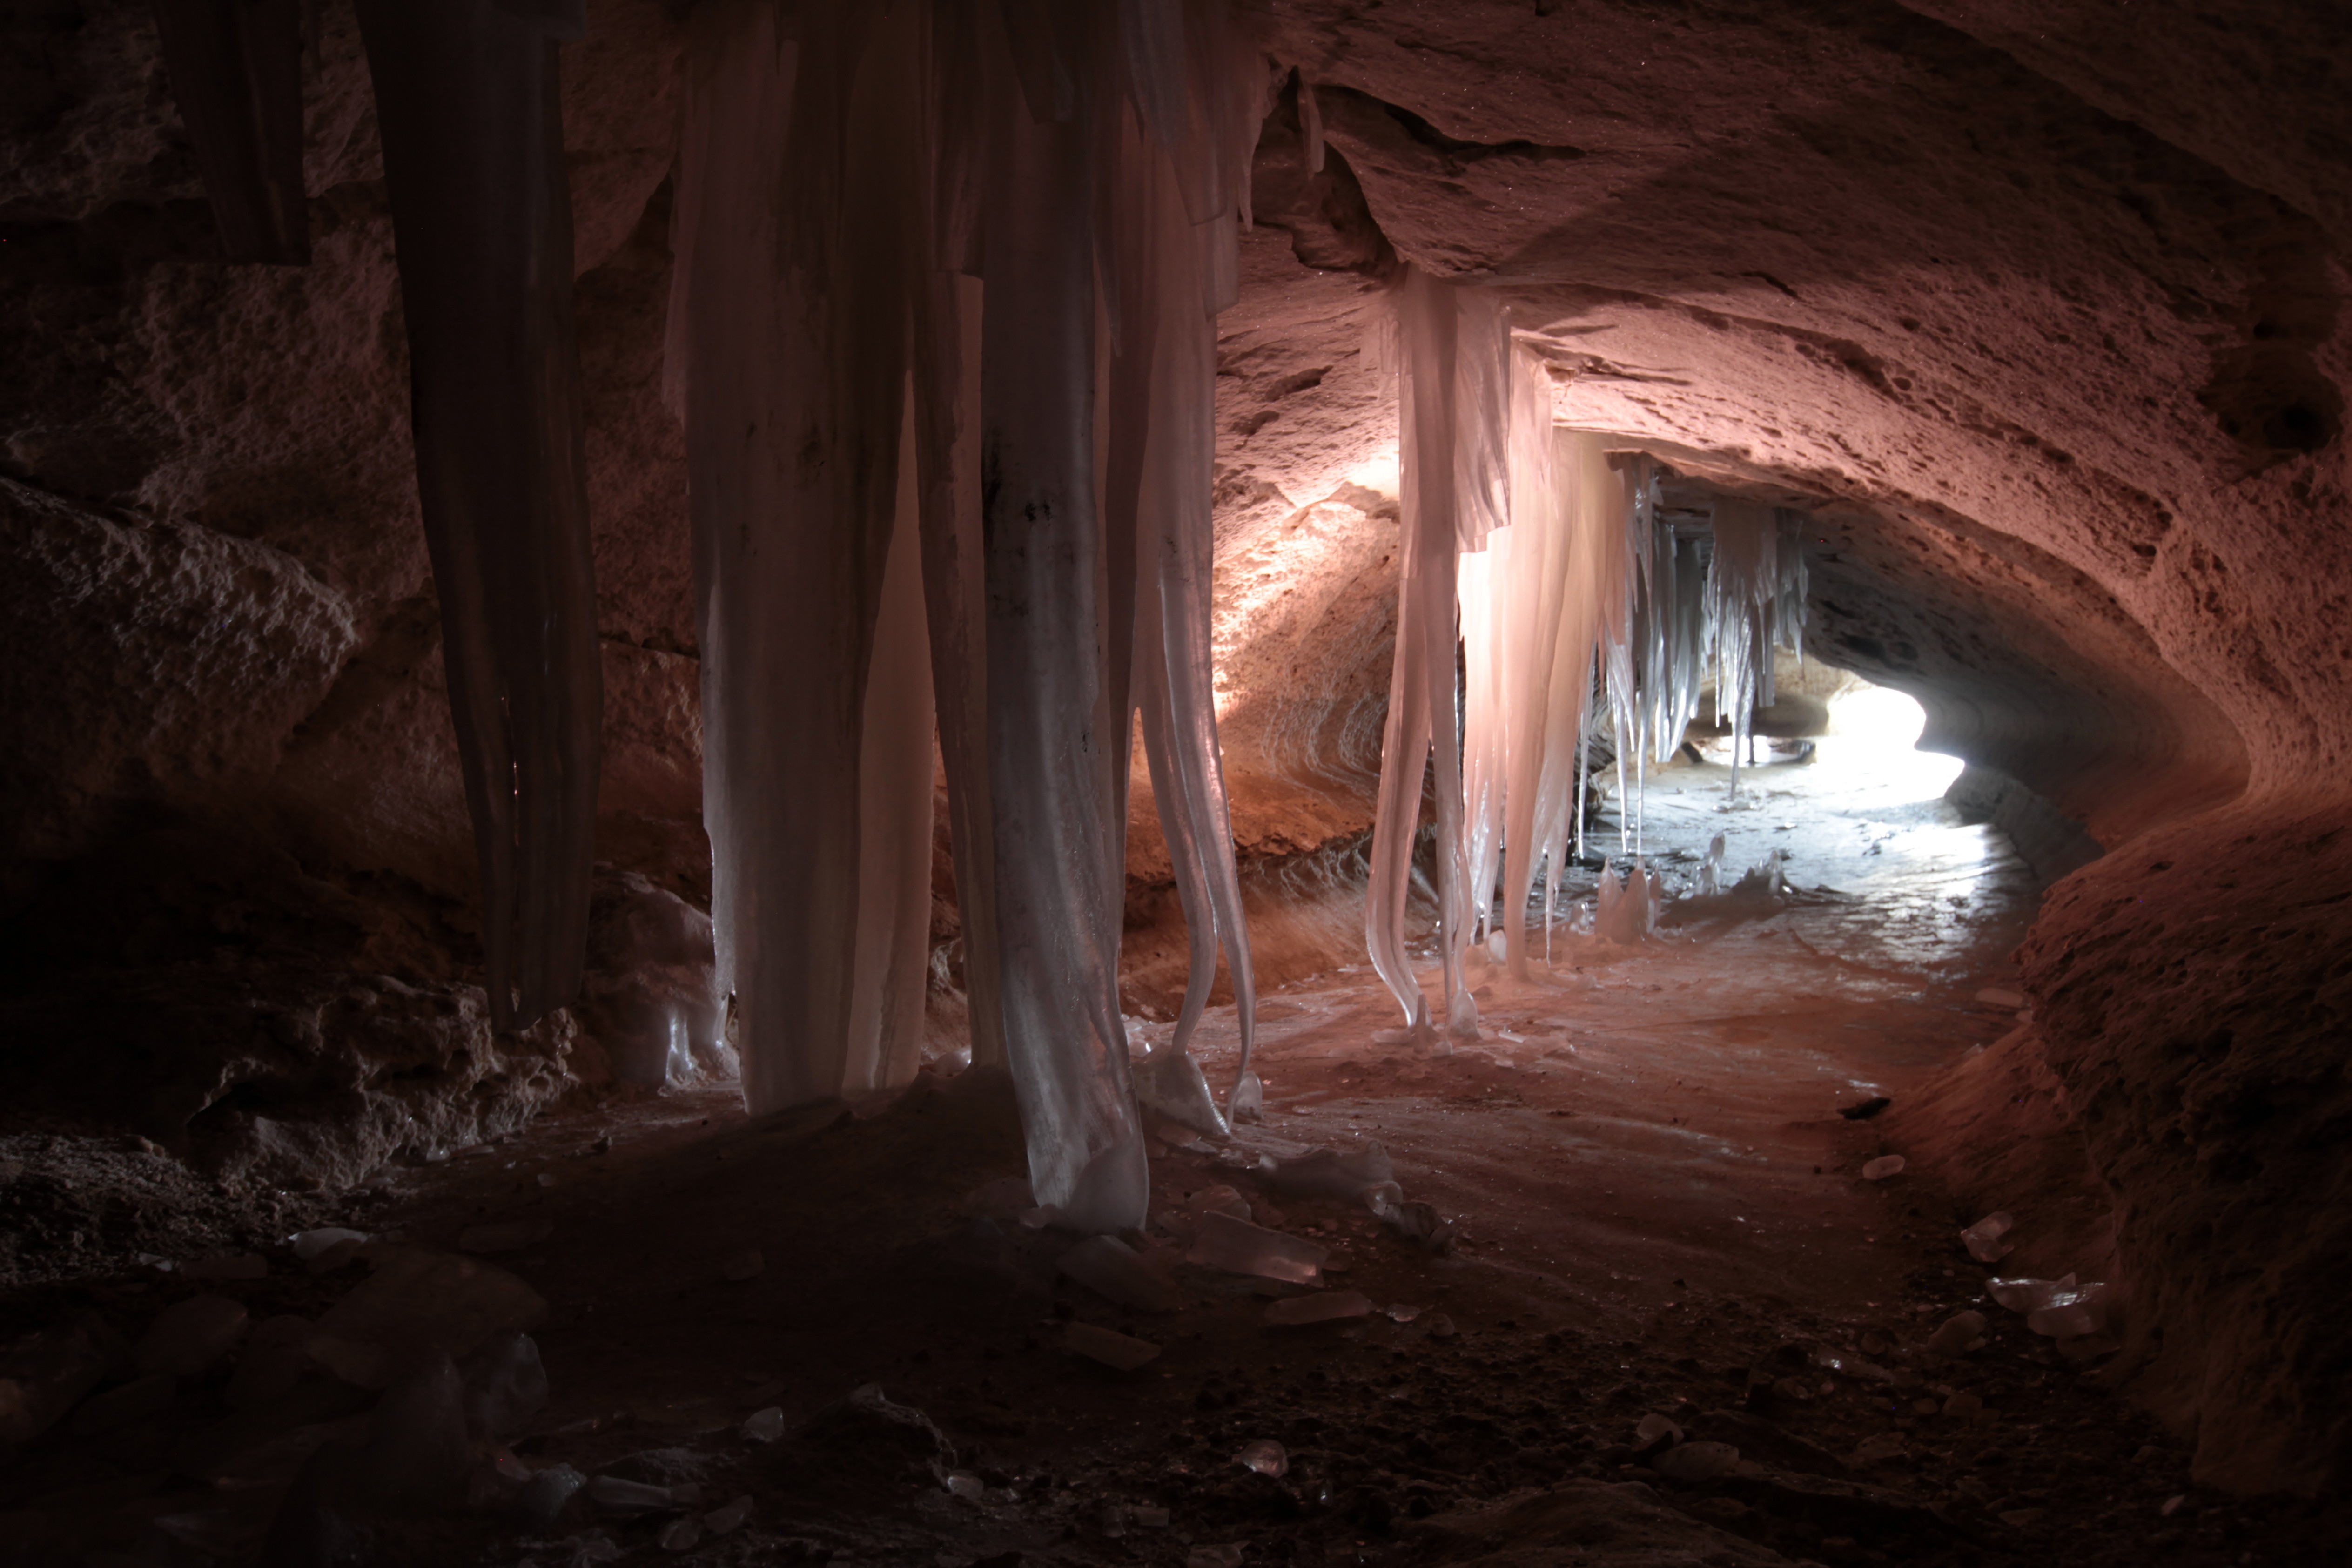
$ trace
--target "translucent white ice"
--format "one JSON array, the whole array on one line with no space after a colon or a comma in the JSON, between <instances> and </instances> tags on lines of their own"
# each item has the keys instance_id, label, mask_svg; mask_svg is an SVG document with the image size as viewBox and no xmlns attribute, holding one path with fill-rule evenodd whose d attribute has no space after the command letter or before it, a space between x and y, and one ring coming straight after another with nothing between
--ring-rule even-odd
<instances>
[{"instance_id":1,"label":"translucent white ice","mask_svg":"<svg viewBox=\"0 0 2352 1568\"><path fill-rule=\"evenodd\" d=\"M784 6L751 1L695 11L677 226L668 378L685 422L702 612L706 823L712 839L719 988L730 995L753 1111L904 1083L916 1068L928 942L933 732L947 778L975 1065L1011 1068L1038 1204L1085 1231L1140 1225L1149 1186L1117 989L1129 742L1137 714L1192 939L1192 977L1174 1039L1150 1082L1169 1113L1218 1129L1187 1049L1221 953L1240 1005L1242 1100L1254 1035L1251 968L1213 724L1209 619L1216 313L1234 298L1248 158L1266 74L1211 3L1086 7Z\"/></svg>"}]
</instances>

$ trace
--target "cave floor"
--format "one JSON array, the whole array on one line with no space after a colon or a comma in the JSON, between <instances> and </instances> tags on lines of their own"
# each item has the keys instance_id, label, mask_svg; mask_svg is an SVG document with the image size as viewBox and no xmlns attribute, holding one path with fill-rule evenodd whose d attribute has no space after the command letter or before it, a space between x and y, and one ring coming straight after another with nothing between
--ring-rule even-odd
<instances>
[{"instance_id":1,"label":"cave floor","mask_svg":"<svg viewBox=\"0 0 2352 1568\"><path fill-rule=\"evenodd\" d=\"M2187 1447L2100 1386L2105 1340L2058 1345L1989 1303L1955 1233L1969 1221L1923 1168L1865 1183L1859 1167L1890 1152L1881 1122L1837 1113L1877 1095L1895 1100L2014 1021L1978 992L2000 986L2033 887L1999 837L1925 806L1783 832L1827 847L1793 857L1785 903L1677 927L1638 949L1555 932L1551 960L1524 978L1478 972L1483 1039L1440 1056L1395 1043L1396 1007L1362 967L1315 977L1265 998L1259 1048L1268 1113L1226 1142L1157 1128L1152 1223L1134 1239L1180 1303L1160 1312L1119 1306L1055 1274L1072 1237L1021 1222L1019 1132L1001 1079L925 1077L892 1103L746 1119L728 1087L682 1089L566 1110L503 1142L381 1173L341 1216L377 1235L373 1260L471 1247L539 1295L550 1403L513 1447L522 1463L698 1488L697 1504L632 1518L579 1501L554 1529L520 1536L481 1514L358 1527L365 1563L820 1562L919 1565L1281 1563L2203 1564L2333 1561L2337 1518L2297 1502L2226 1500L2189 1484ZM163 1414L99 1437L47 1437L0 1469L0 1561L163 1563L249 1560L304 1454L352 1426L320 1419L188 1477L191 1439L222 1419L218 1373ZM1269 1327L1267 1307L1303 1290L1183 1262L1203 1193L1234 1187L1259 1220L1329 1247L1329 1288L1363 1293L1376 1311L1308 1328ZM1356 1205L1273 1193L1260 1160L1380 1142L1406 1193L1456 1222L1450 1251L1417 1247ZM362 1263L310 1273L278 1252L267 1278L210 1282L252 1314L318 1317L367 1276ZM1649 1414L1740 1450L1743 1468L1706 1479L1635 1445ZM1706 770L1684 771L1684 824L1652 796L1653 849L1688 851L1718 825ZM127 1326L195 1288L145 1270L90 1283L92 1298ZM1073 1321L1109 1328L1160 1347L1146 1365L1118 1372L1067 1349ZM1937 1325L1971 1306L1993 1319L1988 1344L1948 1360L1921 1347ZM1211 1012L1198 1051L1215 1082L1234 1068L1231 1009ZM684 1525L741 1496L749 1520L725 1535ZM1234 1462L1245 1443L1286 1449L1279 1479ZM930 1428L848 1397L869 1384ZM744 1421L779 1409L782 1436L753 1441Z\"/></svg>"}]
</instances>

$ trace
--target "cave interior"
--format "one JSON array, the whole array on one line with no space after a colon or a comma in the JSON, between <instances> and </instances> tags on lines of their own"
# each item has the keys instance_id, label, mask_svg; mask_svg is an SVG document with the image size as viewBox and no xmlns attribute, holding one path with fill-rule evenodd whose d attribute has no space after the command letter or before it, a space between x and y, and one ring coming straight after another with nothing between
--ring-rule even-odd
<instances>
[{"instance_id":1,"label":"cave interior","mask_svg":"<svg viewBox=\"0 0 2352 1568\"><path fill-rule=\"evenodd\" d=\"M1934 1565L2319 1563L2352 1543L2352 509L2342 414L2352 371L2352 16L2257 0L47 0L0 21L0 1564L522 1563Z\"/></svg>"}]
</instances>

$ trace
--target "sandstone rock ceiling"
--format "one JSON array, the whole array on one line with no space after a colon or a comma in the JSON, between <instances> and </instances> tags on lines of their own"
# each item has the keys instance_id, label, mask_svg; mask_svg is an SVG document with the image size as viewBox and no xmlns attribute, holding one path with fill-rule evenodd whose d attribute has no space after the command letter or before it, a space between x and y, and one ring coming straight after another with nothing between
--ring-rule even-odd
<instances>
[{"instance_id":1,"label":"sandstone rock ceiling","mask_svg":"<svg viewBox=\"0 0 2352 1568\"><path fill-rule=\"evenodd\" d=\"M2116 852L2056 889L2026 953L2042 1041L2119 1202L2143 1393L2204 1426L2215 1478L2318 1483L2352 1453L2334 1313L2351 1232L2336 1132L2347 1112L2346 763L2352 762L2342 249L2352 232L2351 31L2339 7L1922 0L1786 5L1256 0L1242 8L1274 64L1311 84L1332 158L1308 174L1297 86L1286 86L1259 153L1260 217L1221 358L1219 654L1238 837L1269 867L1344 847L1367 821L1391 619L1393 427L1367 344L1397 259L1502 290L1552 361L1559 417L1655 454L1688 479L1811 509L1816 649L1923 697L1942 742L2040 790ZM457 981L471 870L405 434L404 339L366 74L347 6L321 6L309 67L306 160L317 259L305 270L223 267L143 5L97 0L10 10L0 52L0 546L10 566L0 654L7 911L25 966L150 975L169 954L229 952L281 1037L223 1049L196 1100L247 1081L375 1092L314 1040L323 1008L397 1017L412 1001L312 992L320 973L382 970L427 988ZM658 4L602 0L564 63L607 713L600 853L675 892L703 894L693 619L677 432L658 405L679 23ZM193 823L202 837L278 845L299 862L202 853L172 833ZM95 867L122 920L60 927ZM1139 832L1136 897L1149 900L1155 846ZM532 1078L499 1102L517 1115L543 1091Z\"/></svg>"}]
</instances>

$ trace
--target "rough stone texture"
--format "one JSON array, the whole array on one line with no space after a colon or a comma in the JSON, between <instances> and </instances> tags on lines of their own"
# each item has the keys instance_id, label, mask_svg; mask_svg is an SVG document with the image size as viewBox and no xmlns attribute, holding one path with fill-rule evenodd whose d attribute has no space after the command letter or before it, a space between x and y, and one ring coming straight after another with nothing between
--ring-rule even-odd
<instances>
[{"instance_id":1,"label":"rough stone texture","mask_svg":"<svg viewBox=\"0 0 2352 1568\"><path fill-rule=\"evenodd\" d=\"M219 1170L346 1182L397 1151L419 1152L510 1128L568 1087L569 1020L525 1040L494 1040L475 980L474 863L443 684L437 615L415 501L398 284L364 59L349 5L317 7L307 64L306 165L316 261L301 269L224 265L143 3L16 7L0 21L0 358L11 370L0 385L0 716L11 741L0 771L0 921L13 932L0 1076L53 1112L137 1128ZM667 283L667 189L677 110L676 16L656 4L601 4L563 64L608 718L599 853L688 898L706 891L689 567L678 432L656 397Z\"/></svg>"},{"instance_id":2,"label":"rough stone texture","mask_svg":"<svg viewBox=\"0 0 2352 1568\"><path fill-rule=\"evenodd\" d=\"M1229 776L1267 973L1319 967L1354 944L1352 849L1368 819L1392 623L1394 426L1375 360L1378 285L1402 261L1500 289L1551 363L1559 416L1659 456L1689 479L1807 507L1813 519L1812 647L1925 701L1935 742L2027 788L2111 852L2056 887L2024 955L2040 1050L2116 1205L2137 1393L2200 1436L2200 1475L2221 1484L2314 1489L2352 1475L2344 1415L2345 1125L2347 764L2352 763L2342 247L2352 229L2345 99L2352 32L2331 9L2005 0L1717 0L1665 9L1615 0L1245 0L1269 58L1311 81L1331 155L1310 169L1297 89L1285 85L1262 142L1242 301L1222 327L1217 635ZM347 5L319 11L305 149L318 260L304 270L222 266L143 5L86 0L0 18L0 542L10 566L0 917L12 933L8 1073L73 1053L152 1086L159 1131L262 1159L279 1103L374 1130L317 1158L341 1171L425 1107L410 1147L526 1110L554 1084L557 1056L488 1042L468 1004L472 874L406 439L404 353L366 74ZM599 854L688 904L705 896L691 589L677 429L658 404L678 16L651 0L600 0L565 63L608 731ZM1156 995L1176 972L1163 864L1139 790L1129 914L1133 978Z\"/></svg>"}]
</instances>

